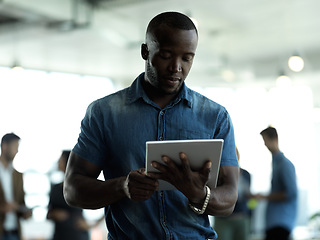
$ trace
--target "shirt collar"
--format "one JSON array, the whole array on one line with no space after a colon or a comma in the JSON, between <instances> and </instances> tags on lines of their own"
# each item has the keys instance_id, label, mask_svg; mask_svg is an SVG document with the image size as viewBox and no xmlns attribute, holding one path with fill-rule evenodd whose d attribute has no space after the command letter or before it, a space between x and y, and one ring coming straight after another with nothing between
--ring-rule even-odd
<instances>
[{"instance_id":1,"label":"shirt collar","mask_svg":"<svg viewBox=\"0 0 320 240\"><path fill-rule=\"evenodd\" d=\"M280 150L279 152L272 154L272 163L275 164L277 164L275 163L279 160L277 159L282 159L283 154L284 155Z\"/></svg>"},{"instance_id":2,"label":"shirt collar","mask_svg":"<svg viewBox=\"0 0 320 240\"><path fill-rule=\"evenodd\" d=\"M141 82L143 81L145 73L141 73L135 80L129 88L129 90L128 95L125 103L130 104L136 101L141 98L147 103L151 104L155 103L148 97L143 88ZM179 101L183 100L183 102L187 104L187 106L191 108L192 106L192 99L190 93L191 90L183 83L182 89L181 90L178 95L172 102L172 103L168 105L174 105L178 103Z\"/></svg>"},{"instance_id":3,"label":"shirt collar","mask_svg":"<svg viewBox=\"0 0 320 240\"><path fill-rule=\"evenodd\" d=\"M7 167L6 168L0 160L0 171L6 171L11 172L13 170L13 166L12 162L9 162Z\"/></svg>"}]
</instances>

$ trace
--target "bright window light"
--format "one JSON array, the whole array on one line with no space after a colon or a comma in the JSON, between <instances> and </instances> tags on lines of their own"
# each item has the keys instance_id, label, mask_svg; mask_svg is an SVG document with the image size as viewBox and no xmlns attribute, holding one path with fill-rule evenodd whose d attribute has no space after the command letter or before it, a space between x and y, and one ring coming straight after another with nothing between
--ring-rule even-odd
<instances>
[{"instance_id":1,"label":"bright window light","mask_svg":"<svg viewBox=\"0 0 320 240\"><path fill-rule=\"evenodd\" d=\"M85 114L87 106L94 100L114 92L114 88L110 79L104 77L82 76L73 74L57 73L50 73L32 70L14 71L8 68L0 68L0 99L3 115L0 119L0 132L1 136L8 132L13 132L21 137L21 142L19 150L14 162L15 167L22 172L32 170L44 173L48 172L57 162L62 150L66 149L70 149L75 145L80 129L80 123Z\"/></svg>"}]
</instances>

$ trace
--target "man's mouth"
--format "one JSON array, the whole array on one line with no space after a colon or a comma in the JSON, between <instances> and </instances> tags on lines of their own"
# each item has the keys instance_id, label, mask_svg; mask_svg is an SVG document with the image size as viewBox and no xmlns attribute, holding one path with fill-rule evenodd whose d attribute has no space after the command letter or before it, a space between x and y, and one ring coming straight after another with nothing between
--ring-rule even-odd
<instances>
[{"instance_id":1,"label":"man's mouth","mask_svg":"<svg viewBox=\"0 0 320 240\"><path fill-rule=\"evenodd\" d=\"M182 79L179 77L165 77L165 80L169 82L176 83L174 82L178 82Z\"/></svg>"}]
</instances>

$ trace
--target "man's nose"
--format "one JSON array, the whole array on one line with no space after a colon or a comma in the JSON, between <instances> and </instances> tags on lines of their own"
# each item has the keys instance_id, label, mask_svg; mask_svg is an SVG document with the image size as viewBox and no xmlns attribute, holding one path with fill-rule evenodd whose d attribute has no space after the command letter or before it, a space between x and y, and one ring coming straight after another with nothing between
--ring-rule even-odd
<instances>
[{"instance_id":1,"label":"man's nose","mask_svg":"<svg viewBox=\"0 0 320 240\"><path fill-rule=\"evenodd\" d=\"M174 73L181 72L182 70L182 65L180 61L178 60L180 59L173 59L170 65L169 70Z\"/></svg>"}]
</instances>

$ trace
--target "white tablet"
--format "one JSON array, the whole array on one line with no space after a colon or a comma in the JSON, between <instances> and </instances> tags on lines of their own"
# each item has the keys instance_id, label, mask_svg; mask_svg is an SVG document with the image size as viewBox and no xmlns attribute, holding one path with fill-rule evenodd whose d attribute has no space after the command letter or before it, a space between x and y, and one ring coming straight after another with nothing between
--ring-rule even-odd
<instances>
[{"instance_id":1,"label":"white tablet","mask_svg":"<svg viewBox=\"0 0 320 240\"><path fill-rule=\"evenodd\" d=\"M180 140L158 141L146 141L146 172L157 172L158 170L152 167L151 164L154 161L164 164L161 158L164 155L166 155L172 159L176 164L181 164L181 161L179 157L179 152L184 152L188 157L190 165L193 170L199 170L203 165L206 161L210 160L212 164L208 185L211 189L216 187L218 175L220 164L221 155L223 146L223 139L201 139L197 140ZM173 185L163 180L159 180L159 190L172 190L176 188Z\"/></svg>"}]
</instances>

